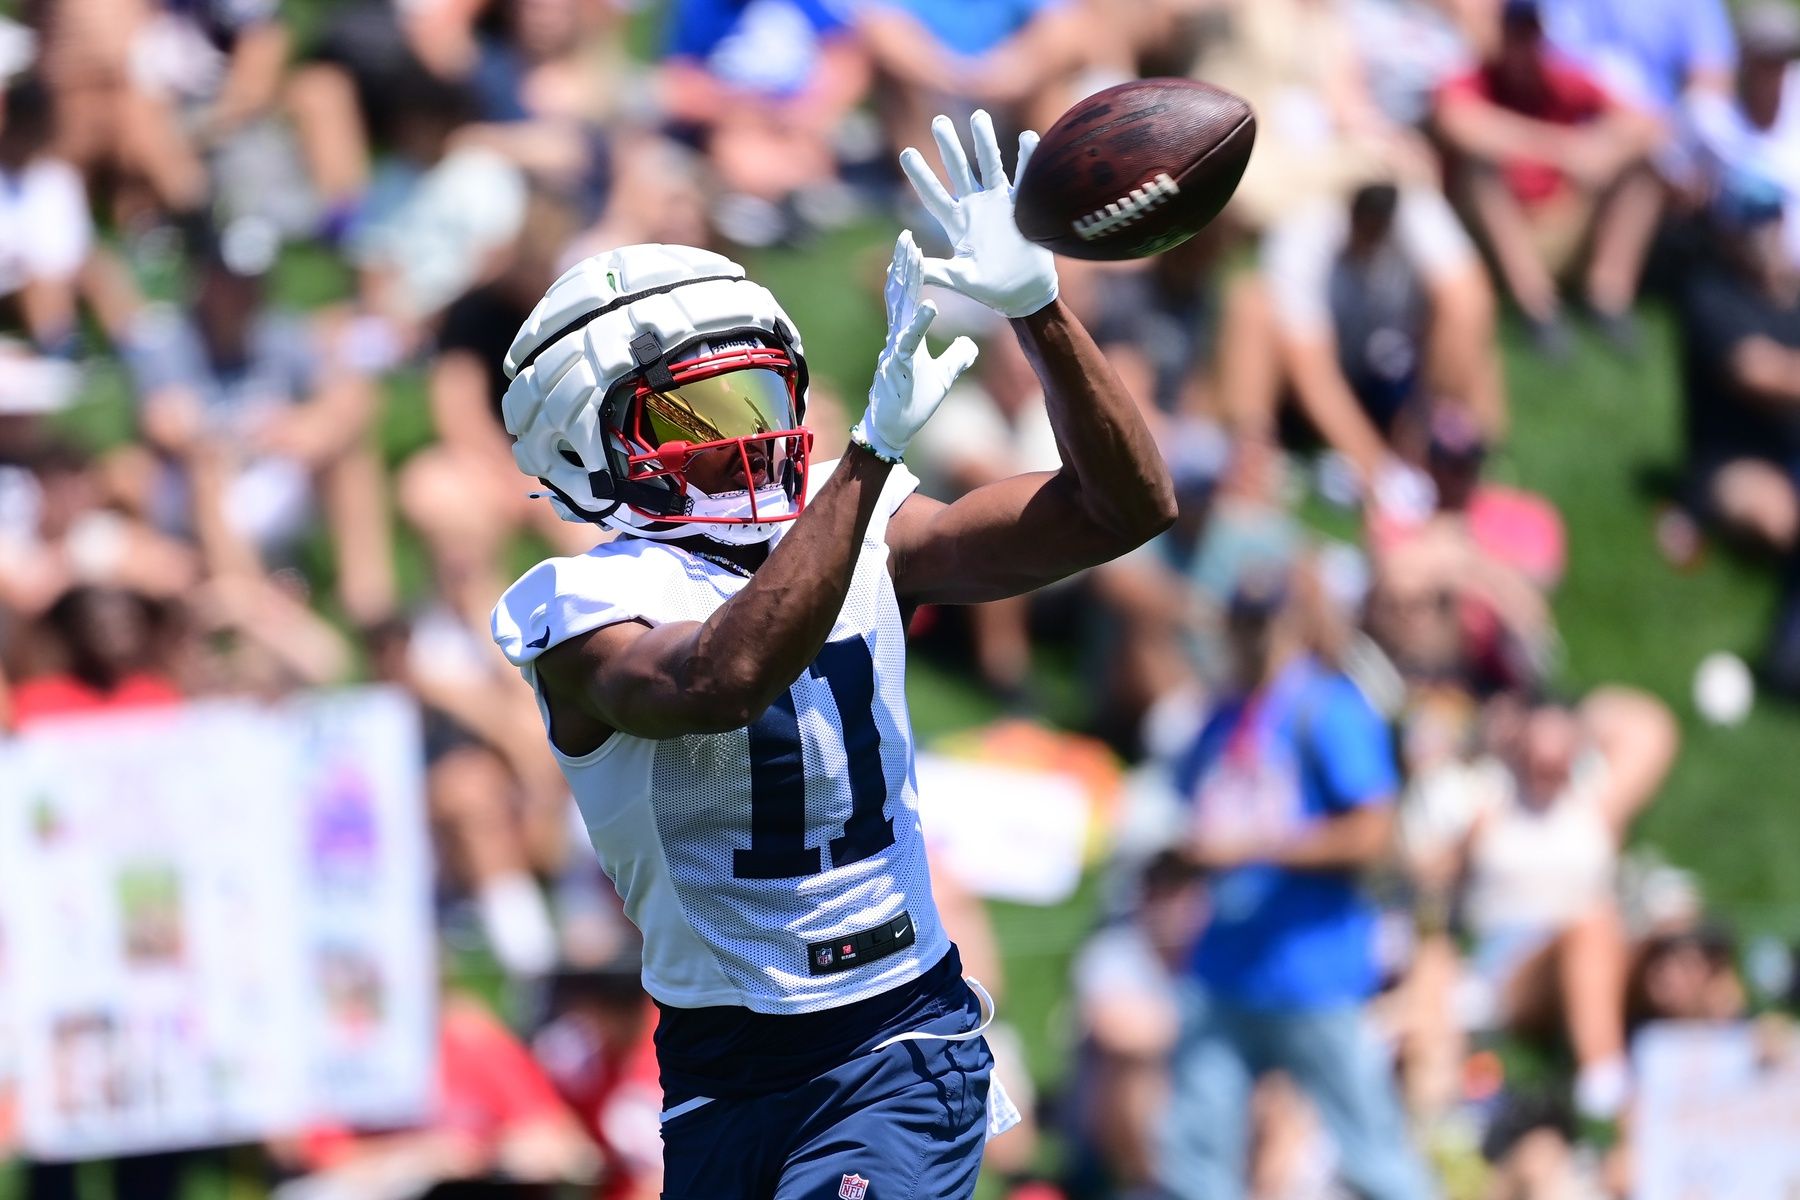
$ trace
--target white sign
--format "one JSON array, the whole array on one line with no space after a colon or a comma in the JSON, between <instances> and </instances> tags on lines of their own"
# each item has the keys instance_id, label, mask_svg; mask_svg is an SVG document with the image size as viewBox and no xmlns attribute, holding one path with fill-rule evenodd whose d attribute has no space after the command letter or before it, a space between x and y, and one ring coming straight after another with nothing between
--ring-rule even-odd
<instances>
[{"instance_id":1,"label":"white sign","mask_svg":"<svg viewBox=\"0 0 1800 1200\"><path fill-rule=\"evenodd\" d=\"M20 1140L36 1156L54 1159L251 1140L322 1118L395 1124L424 1114L433 1081L435 973L431 956L428 865L417 713L397 692L368 690L315 697L279 707L226 703L67 723L0 746L0 924L8 936L0 1024L16 1031Z\"/></svg>"},{"instance_id":2,"label":"white sign","mask_svg":"<svg viewBox=\"0 0 1800 1200\"><path fill-rule=\"evenodd\" d=\"M984 897L1041 905L1059 904L1073 894L1079 884L1089 821L1088 799L1082 781L1070 775L988 764L924 753L916 756L916 775L922 828L936 863L954 872L964 885Z\"/></svg>"},{"instance_id":3,"label":"white sign","mask_svg":"<svg viewBox=\"0 0 1800 1200\"><path fill-rule=\"evenodd\" d=\"M9 951L5 921L4 879L0 877L0 1161L12 1157L16 1146L17 1132L17 1077L16 1070L17 1036L12 1024L13 1014L7 1002L9 973Z\"/></svg>"},{"instance_id":4,"label":"white sign","mask_svg":"<svg viewBox=\"0 0 1800 1200\"><path fill-rule=\"evenodd\" d=\"M1763 1043L1751 1026L1665 1023L1651 1026L1640 1035L1634 1050L1639 1089L1637 1125L1633 1140L1638 1156L1634 1200L1790 1200L1800 1193L1800 1046Z\"/></svg>"}]
</instances>

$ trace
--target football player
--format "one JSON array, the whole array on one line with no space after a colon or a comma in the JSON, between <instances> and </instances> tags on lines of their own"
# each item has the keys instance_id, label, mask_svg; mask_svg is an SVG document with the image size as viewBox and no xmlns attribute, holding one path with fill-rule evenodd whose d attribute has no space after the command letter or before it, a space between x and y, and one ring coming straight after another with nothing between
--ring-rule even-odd
<instances>
[{"instance_id":1,"label":"football player","mask_svg":"<svg viewBox=\"0 0 1800 1200\"><path fill-rule=\"evenodd\" d=\"M978 602L1025 592L1130 551L1174 521L1173 486L1136 406L1059 295L1053 255L1021 237L991 120L975 113L973 170L947 117L933 124L949 187L909 148L901 165L955 249L950 259L924 259L909 232L900 235L886 281L888 331L864 413L841 460L812 464L804 421L808 376L799 334L772 295L719 255L680 246L629 246L582 261L553 285L510 347L504 413L521 469L540 480L560 514L620 531L588 554L542 562L507 591L494 612L494 637L536 691L550 740L604 865L644 937L643 982L658 1005L666 1196L685 1199L970 1196L986 1138L1017 1117L990 1077L985 994L965 980L934 906L919 827L905 689L904 605ZM1007 478L947 505L916 494L902 455L976 351L962 338L934 358L923 340L936 311L919 293L927 281L984 303L1008 318L1042 382L1064 461L1058 471ZM1037 142L1027 133L1019 142L1019 172Z\"/></svg>"}]
</instances>

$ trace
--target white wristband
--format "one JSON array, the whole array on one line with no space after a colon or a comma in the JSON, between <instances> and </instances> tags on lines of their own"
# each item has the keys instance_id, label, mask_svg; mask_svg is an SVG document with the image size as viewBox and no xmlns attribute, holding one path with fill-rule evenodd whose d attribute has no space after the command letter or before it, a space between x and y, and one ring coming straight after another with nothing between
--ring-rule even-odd
<instances>
[{"instance_id":1,"label":"white wristband","mask_svg":"<svg viewBox=\"0 0 1800 1200\"><path fill-rule=\"evenodd\" d=\"M868 452L881 461L893 465L899 465L903 459L904 449L892 449L874 432L866 414L850 431L850 441Z\"/></svg>"}]
</instances>

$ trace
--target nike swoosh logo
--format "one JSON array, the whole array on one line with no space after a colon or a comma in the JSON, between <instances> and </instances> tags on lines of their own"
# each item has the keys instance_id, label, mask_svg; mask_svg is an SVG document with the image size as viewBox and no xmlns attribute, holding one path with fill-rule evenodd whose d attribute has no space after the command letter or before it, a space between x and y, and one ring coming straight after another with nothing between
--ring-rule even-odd
<instances>
[{"instance_id":1,"label":"nike swoosh logo","mask_svg":"<svg viewBox=\"0 0 1800 1200\"><path fill-rule=\"evenodd\" d=\"M893 935L896 939L903 937L910 927L909 925L905 926L902 926L894 930Z\"/></svg>"},{"instance_id":2,"label":"nike swoosh logo","mask_svg":"<svg viewBox=\"0 0 1800 1200\"><path fill-rule=\"evenodd\" d=\"M547 647L550 636L550 631L547 627L536 639L526 642L527 648L540 649Z\"/></svg>"}]
</instances>

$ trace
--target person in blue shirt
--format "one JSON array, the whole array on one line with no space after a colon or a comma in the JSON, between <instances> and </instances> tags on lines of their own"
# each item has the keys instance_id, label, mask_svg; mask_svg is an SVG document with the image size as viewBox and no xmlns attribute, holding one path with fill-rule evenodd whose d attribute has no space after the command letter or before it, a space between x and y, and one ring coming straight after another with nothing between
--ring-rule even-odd
<instances>
[{"instance_id":1,"label":"person in blue shirt","mask_svg":"<svg viewBox=\"0 0 1800 1200\"><path fill-rule=\"evenodd\" d=\"M1078 0L838 0L848 6L877 71L884 121L891 146L913 146L936 157L928 125L933 114L986 107L1003 127L1048 129L1078 96L1072 86L1078 73L1092 65L1105 31L1093 29L1087 7Z\"/></svg>"},{"instance_id":2,"label":"person in blue shirt","mask_svg":"<svg viewBox=\"0 0 1800 1200\"><path fill-rule=\"evenodd\" d=\"M1698 89L1730 94L1737 55L1733 26L1724 0L1542 0L1544 29L1551 43L1598 75L1608 87L1633 104L1665 117L1671 114L1687 91Z\"/></svg>"},{"instance_id":3,"label":"person in blue shirt","mask_svg":"<svg viewBox=\"0 0 1800 1200\"><path fill-rule=\"evenodd\" d=\"M870 77L868 60L835 0L674 0L668 11L665 49L658 80L661 103L676 136L706 152L728 196L717 215L728 237L751 245L778 239L798 219L794 210L833 191L838 169L834 141L840 122L866 95Z\"/></svg>"},{"instance_id":4,"label":"person in blue shirt","mask_svg":"<svg viewBox=\"0 0 1800 1200\"><path fill-rule=\"evenodd\" d=\"M1378 983L1374 912L1359 890L1356 873L1385 856L1391 839L1398 774L1386 726L1353 681L1329 665L1315 589L1303 571L1250 571L1238 586L1228 611L1233 688L1213 710L1177 772L1177 787L1191 810L1185 854L1208 880L1210 918L1193 949L1183 990L1183 1029L1171 1067L1172 1091L1159 1161L1159 1183L1168 1194L1195 1200L1233 1200L1244 1195L1251 1090L1259 1074L1279 1068L1309 1094L1337 1143L1339 1175L1361 1195L1376 1200L1416 1200L1432 1194L1421 1164L1411 1150L1389 1065L1363 1025L1363 1005Z\"/></svg>"}]
</instances>

